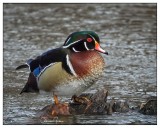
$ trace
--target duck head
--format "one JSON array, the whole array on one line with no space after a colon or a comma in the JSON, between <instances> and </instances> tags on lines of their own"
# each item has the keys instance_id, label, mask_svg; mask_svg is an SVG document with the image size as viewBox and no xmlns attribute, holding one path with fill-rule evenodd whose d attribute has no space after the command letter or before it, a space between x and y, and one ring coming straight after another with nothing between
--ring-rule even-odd
<instances>
[{"instance_id":1,"label":"duck head","mask_svg":"<svg viewBox=\"0 0 160 128\"><path fill-rule=\"evenodd\" d=\"M69 35L65 42L63 46L63 48L67 48L74 52L79 52L91 50L95 50L104 54L108 55L108 52L107 52L100 47L100 40L98 36L95 32L91 31L78 31L80 32L75 32Z\"/></svg>"}]
</instances>

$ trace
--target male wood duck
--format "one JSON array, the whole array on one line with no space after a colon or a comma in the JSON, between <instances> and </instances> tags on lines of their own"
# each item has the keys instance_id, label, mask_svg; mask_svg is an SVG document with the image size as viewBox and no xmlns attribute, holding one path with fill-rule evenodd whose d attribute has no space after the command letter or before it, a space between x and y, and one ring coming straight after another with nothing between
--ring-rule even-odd
<instances>
[{"instance_id":1,"label":"male wood duck","mask_svg":"<svg viewBox=\"0 0 160 128\"><path fill-rule=\"evenodd\" d=\"M62 47L50 50L46 52L34 59L29 59L26 63L26 64L18 66L16 69L26 68L29 67L30 73L28 80L25 86L22 90L21 93L26 92L39 92L39 90L49 91L53 91L54 94L59 95L72 95L76 94L78 95L86 89L88 88L99 78L103 71L104 65L104 60L100 54L99 53L109 54L103 50L100 46L100 41L98 36L95 32L91 31L78 31L80 32L75 32L69 35Z\"/></svg>"}]
</instances>

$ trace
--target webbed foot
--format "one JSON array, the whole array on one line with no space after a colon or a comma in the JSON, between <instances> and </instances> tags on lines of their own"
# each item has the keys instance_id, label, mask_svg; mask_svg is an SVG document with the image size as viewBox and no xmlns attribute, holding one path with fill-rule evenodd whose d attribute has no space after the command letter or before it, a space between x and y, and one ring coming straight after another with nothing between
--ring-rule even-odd
<instances>
[{"instance_id":1,"label":"webbed foot","mask_svg":"<svg viewBox=\"0 0 160 128\"><path fill-rule=\"evenodd\" d=\"M75 95L73 95L72 98L73 102L79 104L86 104L86 109L85 107L84 113L86 113L89 108L92 104L92 102L88 97L84 96L79 96L79 97Z\"/></svg>"}]
</instances>

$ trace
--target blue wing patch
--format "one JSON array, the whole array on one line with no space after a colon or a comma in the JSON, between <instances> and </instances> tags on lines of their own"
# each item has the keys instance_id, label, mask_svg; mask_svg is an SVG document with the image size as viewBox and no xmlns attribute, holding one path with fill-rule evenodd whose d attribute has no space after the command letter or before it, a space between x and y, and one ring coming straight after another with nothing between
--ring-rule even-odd
<instances>
[{"instance_id":1,"label":"blue wing patch","mask_svg":"<svg viewBox=\"0 0 160 128\"><path fill-rule=\"evenodd\" d=\"M35 69L34 69L33 73L36 78L41 72L44 68L43 68L40 66L38 67Z\"/></svg>"},{"instance_id":2,"label":"blue wing patch","mask_svg":"<svg viewBox=\"0 0 160 128\"><path fill-rule=\"evenodd\" d=\"M34 69L33 73L36 78L40 73L41 72L40 67L36 67L38 68Z\"/></svg>"}]
</instances>

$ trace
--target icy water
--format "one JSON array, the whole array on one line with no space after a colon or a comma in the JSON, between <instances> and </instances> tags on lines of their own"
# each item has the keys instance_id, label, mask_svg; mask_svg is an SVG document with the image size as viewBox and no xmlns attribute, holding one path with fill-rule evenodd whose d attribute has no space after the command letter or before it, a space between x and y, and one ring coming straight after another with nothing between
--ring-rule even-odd
<instances>
[{"instance_id":1,"label":"icy water","mask_svg":"<svg viewBox=\"0 0 160 128\"><path fill-rule=\"evenodd\" d=\"M52 94L43 92L39 94L19 94L25 83L29 73L28 69L16 71L15 68L30 58L35 57L43 52L53 48L61 47L69 34L75 31L84 30L91 30L97 32L101 40L101 45L105 50L109 52L108 56L103 55L106 65L103 75L87 92L95 93L97 89L107 88L109 91L109 95L108 99L114 98L122 101L126 100L129 101L130 106L133 107L145 101L148 97L157 95L157 61L157 5L155 4L3 4L3 9L4 13L3 18L3 35L4 39L3 46L3 124L157 124L157 116L144 115L134 111L130 111L127 113L114 113L111 115L99 115L89 116L85 115L67 116L63 116L53 120L41 122L36 116L36 113L40 111L44 106L53 103ZM66 100L66 98L62 98L62 100Z\"/></svg>"}]
</instances>

